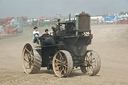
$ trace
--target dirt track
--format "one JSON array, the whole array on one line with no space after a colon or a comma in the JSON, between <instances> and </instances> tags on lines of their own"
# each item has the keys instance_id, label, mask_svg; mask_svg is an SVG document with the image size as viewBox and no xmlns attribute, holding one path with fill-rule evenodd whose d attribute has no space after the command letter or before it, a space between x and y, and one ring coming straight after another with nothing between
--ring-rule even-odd
<instances>
[{"instance_id":1,"label":"dirt track","mask_svg":"<svg viewBox=\"0 0 128 85\"><path fill-rule=\"evenodd\" d=\"M0 40L0 85L128 85L128 25L94 25L96 26L92 26L92 32L94 37L92 43L88 48L89 49L91 49L97 51L101 58L102 62L102 64L100 72L95 76L91 76L83 75L79 69L77 69L73 70L73 72L70 77L66 78L59 78L54 75L53 71L47 71L46 68L41 69L41 71L37 74L32 74L28 75L23 73L22 65L21 56L22 49L25 43L30 42L31 42L32 38L32 30L28 29L25 29L25 31L24 35L17 37L12 38L10 39ZM39 29L42 30L42 28Z\"/></svg>"}]
</instances>

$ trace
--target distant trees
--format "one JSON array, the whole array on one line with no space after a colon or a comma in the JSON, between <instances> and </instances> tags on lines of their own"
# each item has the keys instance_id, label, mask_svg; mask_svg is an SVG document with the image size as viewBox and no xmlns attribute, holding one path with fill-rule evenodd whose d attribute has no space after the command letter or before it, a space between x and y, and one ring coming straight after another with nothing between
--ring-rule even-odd
<instances>
[{"instance_id":1,"label":"distant trees","mask_svg":"<svg viewBox=\"0 0 128 85\"><path fill-rule=\"evenodd\" d=\"M126 13L125 11L125 15L127 13L128 15L128 11Z\"/></svg>"},{"instance_id":2,"label":"distant trees","mask_svg":"<svg viewBox=\"0 0 128 85\"><path fill-rule=\"evenodd\" d=\"M128 11L126 12L120 12L119 15L125 15L127 13L128 15Z\"/></svg>"},{"instance_id":3,"label":"distant trees","mask_svg":"<svg viewBox=\"0 0 128 85\"><path fill-rule=\"evenodd\" d=\"M125 12L120 12L119 15L125 15Z\"/></svg>"}]
</instances>

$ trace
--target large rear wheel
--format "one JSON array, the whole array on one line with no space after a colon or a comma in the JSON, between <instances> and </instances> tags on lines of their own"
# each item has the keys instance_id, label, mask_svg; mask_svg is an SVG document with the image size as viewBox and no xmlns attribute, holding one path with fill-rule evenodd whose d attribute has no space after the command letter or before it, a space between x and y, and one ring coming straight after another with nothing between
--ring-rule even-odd
<instances>
[{"instance_id":1,"label":"large rear wheel","mask_svg":"<svg viewBox=\"0 0 128 85\"><path fill-rule=\"evenodd\" d=\"M27 43L24 47L23 50L22 56L24 57L22 59L23 63L23 68L25 73L30 74L36 73L40 70L42 62L42 58L41 57L38 53L37 50L33 49L31 45Z\"/></svg>"},{"instance_id":2,"label":"large rear wheel","mask_svg":"<svg viewBox=\"0 0 128 85\"><path fill-rule=\"evenodd\" d=\"M56 76L61 77L65 77L69 76L72 71L73 67L73 62L71 54L67 51L63 50L59 50L61 51L56 52L53 58L53 59L52 63L54 72Z\"/></svg>"},{"instance_id":3,"label":"large rear wheel","mask_svg":"<svg viewBox=\"0 0 128 85\"><path fill-rule=\"evenodd\" d=\"M99 71L101 66L101 61L99 56L96 52L92 50L88 50L85 57L84 58L84 63L86 63L86 66L83 66L85 65L80 66L82 73L92 76L96 75Z\"/></svg>"}]
</instances>

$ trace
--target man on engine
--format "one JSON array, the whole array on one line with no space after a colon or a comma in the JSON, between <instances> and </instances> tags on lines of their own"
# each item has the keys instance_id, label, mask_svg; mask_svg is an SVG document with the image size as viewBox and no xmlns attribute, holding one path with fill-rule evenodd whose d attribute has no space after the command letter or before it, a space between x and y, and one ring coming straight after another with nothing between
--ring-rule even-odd
<instances>
[{"instance_id":1,"label":"man on engine","mask_svg":"<svg viewBox=\"0 0 128 85\"><path fill-rule=\"evenodd\" d=\"M49 36L48 29L45 29L45 33L40 37L44 37L44 38Z\"/></svg>"},{"instance_id":2,"label":"man on engine","mask_svg":"<svg viewBox=\"0 0 128 85\"><path fill-rule=\"evenodd\" d=\"M38 27L34 27L33 36L33 43L38 43L39 45L39 40L38 42L39 38L39 34Z\"/></svg>"}]
</instances>

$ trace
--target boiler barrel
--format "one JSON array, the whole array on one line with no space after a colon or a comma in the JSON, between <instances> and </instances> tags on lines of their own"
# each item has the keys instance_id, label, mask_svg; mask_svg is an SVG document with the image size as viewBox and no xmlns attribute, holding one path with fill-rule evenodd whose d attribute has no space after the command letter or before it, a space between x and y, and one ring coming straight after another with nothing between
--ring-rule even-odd
<instances>
[{"instance_id":1,"label":"boiler barrel","mask_svg":"<svg viewBox=\"0 0 128 85\"><path fill-rule=\"evenodd\" d=\"M54 45L55 43L55 41L53 37L46 37L44 41L44 44L47 45Z\"/></svg>"}]
</instances>

